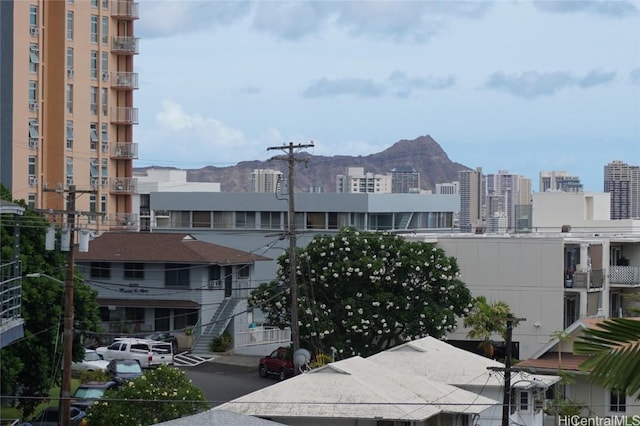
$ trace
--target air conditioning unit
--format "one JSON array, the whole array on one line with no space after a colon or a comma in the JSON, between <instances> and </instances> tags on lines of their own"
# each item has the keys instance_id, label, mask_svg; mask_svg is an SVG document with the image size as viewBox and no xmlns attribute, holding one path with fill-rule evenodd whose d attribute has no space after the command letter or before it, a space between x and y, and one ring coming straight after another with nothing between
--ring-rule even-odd
<instances>
[{"instance_id":1,"label":"air conditioning unit","mask_svg":"<svg viewBox=\"0 0 640 426\"><path fill-rule=\"evenodd\" d=\"M91 184L92 188L96 188L99 184L99 178L92 178L91 180Z\"/></svg>"},{"instance_id":2,"label":"air conditioning unit","mask_svg":"<svg viewBox=\"0 0 640 426\"><path fill-rule=\"evenodd\" d=\"M110 76L108 72L103 72L102 75L102 79L104 82L108 82Z\"/></svg>"},{"instance_id":3,"label":"air conditioning unit","mask_svg":"<svg viewBox=\"0 0 640 426\"><path fill-rule=\"evenodd\" d=\"M39 107L37 102L29 102L29 107L30 111L38 111L38 107Z\"/></svg>"},{"instance_id":4,"label":"air conditioning unit","mask_svg":"<svg viewBox=\"0 0 640 426\"><path fill-rule=\"evenodd\" d=\"M108 187L108 182L109 184L108 178L102 178L102 187Z\"/></svg>"},{"instance_id":5,"label":"air conditioning unit","mask_svg":"<svg viewBox=\"0 0 640 426\"><path fill-rule=\"evenodd\" d=\"M38 146L38 138L30 138L29 141L29 147L33 149L37 148Z\"/></svg>"},{"instance_id":6,"label":"air conditioning unit","mask_svg":"<svg viewBox=\"0 0 640 426\"><path fill-rule=\"evenodd\" d=\"M67 186L74 185L74 181L73 177L67 177L66 181L67 185Z\"/></svg>"},{"instance_id":7,"label":"air conditioning unit","mask_svg":"<svg viewBox=\"0 0 640 426\"><path fill-rule=\"evenodd\" d=\"M33 26L30 26L30 34L33 36L35 36L39 34L39 27L35 26L31 25Z\"/></svg>"},{"instance_id":8,"label":"air conditioning unit","mask_svg":"<svg viewBox=\"0 0 640 426\"><path fill-rule=\"evenodd\" d=\"M29 184L30 186L34 186L37 185L38 181L37 177L33 175L30 175L29 178Z\"/></svg>"},{"instance_id":9,"label":"air conditioning unit","mask_svg":"<svg viewBox=\"0 0 640 426\"><path fill-rule=\"evenodd\" d=\"M72 78L74 77L74 69L72 68L67 68L67 77Z\"/></svg>"},{"instance_id":10,"label":"air conditioning unit","mask_svg":"<svg viewBox=\"0 0 640 426\"><path fill-rule=\"evenodd\" d=\"M221 287L222 285L222 281L220 280L209 280L208 287L210 289L217 289Z\"/></svg>"},{"instance_id":11,"label":"air conditioning unit","mask_svg":"<svg viewBox=\"0 0 640 426\"><path fill-rule=\"evenodd\" d=\"M102 142L102 152L108 152L109 148L109 146L108 142Z\"/></svg>"}]
</instances>

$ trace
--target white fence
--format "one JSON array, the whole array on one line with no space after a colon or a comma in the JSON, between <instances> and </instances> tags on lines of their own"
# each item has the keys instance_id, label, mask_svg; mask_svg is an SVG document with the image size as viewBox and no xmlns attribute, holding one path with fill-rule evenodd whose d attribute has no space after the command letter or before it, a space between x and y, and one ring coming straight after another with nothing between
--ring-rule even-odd
<instances>
[{"instance_id":1,"label":"white fence","mask_svg":"<svg viewBox=\"0 0 640 426\"><path fill-rule=\"evenodd\" d=\"M236 332L234 338L234 347L237 348L261 345L280 344L289 344L291 341L291 330L288 328L282 329L275 327L254 327L245 332Z\"/></svg>"}]
</instances>

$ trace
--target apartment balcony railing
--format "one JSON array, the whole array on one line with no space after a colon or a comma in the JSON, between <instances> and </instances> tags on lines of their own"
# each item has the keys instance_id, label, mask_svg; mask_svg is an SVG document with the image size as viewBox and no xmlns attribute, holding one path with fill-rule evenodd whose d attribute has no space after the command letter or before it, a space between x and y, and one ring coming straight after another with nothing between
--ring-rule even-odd
<instances>
[{"instance_id":1,"label":"apartment balcony railing","mask_svg":"<svg viewBox=\"0 0 640 426\"><path fill-rule=\"evenodd\" d=\"M274 327L257 327L244 332L237 332L234 337L234 346L237 348L257 345L276 344L287 344L291 342L291 331L289 328L281 329Z\"/></svg>"},{"instance_id":2,"label":"apartment balcony railing","mask_svg":"<svg viewBox=\"0 0 640 426\"><path fill-rule=\"evenodd\" d=\"M610 284L636 285L640 285L640 266L619 266L615 265L609 267L609 280Z\"/></svg>"},{"instance_id":3,"label":"apartment balcony railing","mask_svg":"<svg viewBox=\"0 0 640 426\"><path fill-rule=\"evenodd\" d=\"M138 143L118 142L111 147L111 159L138 159Z\"/></svg>"},{"instance_id":4,"label":"apartment balcony railing","mask_svg":"<svg viewBox=\"0 0 640 426\"><path fill-rule=\"evenodd\" d=\"M123 0L112 0L111 5L111 16L120 20L132 20L139 19L139 3L131 1Z\"/></svg>"},{"instance_id":5,"label":"apartment balcony railing","mask_svg":"<svg viewBox=\"0 0 640 426\"><path fill-rule=\"evenodd\" d=\"M135 37L125 36L114 36L112 39L112 52L118 54L130 55L139 53L139 39Z\"/></svg>"},{"instance_id":6,"label":"apartment balcony railing","mask_svg":"<svg viewBox=\"0 0 640 426\"><path fill-rule=\"evenodd\" d=\"M138 89L138 73L134 72L117 72L111 74L111 87L120 90L131 90Z\"/></svg>"},{"instance_id":7,"label":"apartment balcony railing","mask_svg":"<svg viewBox=\"0 0 640 426\"><path fill-rule=\"evenodd\" d=\"M112 228L127 229L136 229L138 225L138 215L133 213L117 213L114 219L111 223Z\"/></svg>"},{"instance_id":8,"label":"apartment balcony railing","mask_svg":"<svg viewBox=\"0 0 640 426\"><path fill-rule=\"evenodd\" d=\"M604 269L595 269L588 272L576 272L566 273L564 279L564 288L592 289L602 288L604 281Z\"/></svg>"},{"instance_id":9,"label":"apartment balcony railing","mask_svg":"<svg viewBox=\"0 0 640 426\"><path fill-rule=\"evenodd\" d=\"M168 210L154 210L154 216L157 218L169 218L170 216L170 211Z\"/></svg>"},{"instance_id":10,"label":"apartment balcony railing","mask_svg":"<svg viewBox=\"0 0 640 426\"><path fill-rule=\"evenodd\" d=\"M138 124L138 108L130 107L112 107L110 117L111 122L115 124Z\"/></svg>"},{"instance_id":11,"label":"apartment balcony railing","mask_svg":"<svg viewBox=\"0 0 640 426\"><path fill-rule=\"evenodd\" d=\"M116 178L111 178L110 187L110 192L116 194L133 194L137 192L137 178L124 178L118 177Z\"/></svg>"}]
</instances>

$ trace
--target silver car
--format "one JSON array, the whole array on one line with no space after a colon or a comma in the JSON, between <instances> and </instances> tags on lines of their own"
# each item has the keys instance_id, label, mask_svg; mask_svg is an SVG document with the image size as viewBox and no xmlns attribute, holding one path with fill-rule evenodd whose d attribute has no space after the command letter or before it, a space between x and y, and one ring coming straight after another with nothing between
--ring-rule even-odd
<instances>
[{"instance_id":1,"label":"silver car","mask_svg":"<svg viewBox=\"0 0 640 426\"><path fill-rule=\"evenodd\" d=\"M87 371L102 371L106 372L108 363L108 361L105 361L95 350L85 349L85 355L83 361L77 362L72 363L72 372L81 373Z\"/></svg>"}]
</instances>

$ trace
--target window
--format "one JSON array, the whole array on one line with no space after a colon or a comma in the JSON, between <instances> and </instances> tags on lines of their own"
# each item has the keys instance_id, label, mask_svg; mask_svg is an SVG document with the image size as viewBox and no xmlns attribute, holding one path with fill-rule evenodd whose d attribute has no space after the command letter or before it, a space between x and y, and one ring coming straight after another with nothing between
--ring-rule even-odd
<instances>
[{"instance_id":1,"label":"window","mask_svg":"<svg viewBox=\"0 0 640 426\"><path fill-rule=\"evenodd\" d=\"M31 80L29 82L29 93L28 91L29 97L29 101L30 105L33 104L37 104L38 92L38 88L37 81Z\"/></svg>"},{"instance_id":2,"label":"window","mask_svg":"<svg viewBox=\"0 0 640 426\"><path fill-rule=\"evenodd\" d=\"M73 158L74 157L67 157L66 160L66 172L67 180L68 184L73 182L74 171Z\"/></svg>"},{"instance_id":3,"label":"window","mask_svg":"<svg viewBox=\"0 0 640 426\"><path fill-rule=\"evenodd\" d=\"M29 119L29 138L32 139L36 139L36 141L39 137L39 124L38 120L33 119Z\"/></svg>"},{"instance_id":4,"label":"window","mask_svg":"<svg viewBox=\"0 0 640 426\"><path fill-rule=\"evenodd\" d=\"M197 228L211 228L211 211L193 211L192 214L192 227Z\"/></svg>"},{"instance_id":5,"label":"window","mask_svg":"<svg viewBox=\"0 0 640 426\"><path fill-rule=\"evenodd\" d=\"M144 263L124 263L124 279L144 279Z\"/></svg>"},{"instance_id":6,"label":"window","mask_svg":"<svg viewBox=\"0 0 640 426\"><path fill-rule=\"evenodd\" d=\"M101 171L103 179L108 179L108 159L104 158L102 160L101 167Z\"/></svg>"},{"instance_id":7,"label":"window","mask_svg":"<svg viewBox=\"0 0 640 426\"><path fill-rule=\"evenodd\" d=\"M90 113L94 115L97 115L98 111L98 88L95 86L91 86L90 89Z\"/></svg>"},{"instance_id":8,"label":"window","mask_svg":"<svg viewBox=\"0 0 640 426\"><path fill-rule=\"evenodd\" d=\"M520 391L519 394L519 406L520 411L528 411L529 409L529 396L528 391Z\"/></svg>"},{"instance_id":9,"label":"window","mask_svg":"<svg viewBox=\"0 0 640 426\"><path fill-rule=\"evenodd\" d=\"M125 318L128 320L139 323L144 323L145 319L145 308L133 307L125 307ZM131 347L132 350L136 349L146 353L149 351L149 345L145 343L146 344L132 344Z\"/></svg>"},{"instance_id":10,"label":"window","mask_svg":"<svg viewBox=\"0 0 640 426\"><path fill-rule=\"evenodd\" d=\"M214 217L213 228L233 228L233 212L217 211L213 213Z\"/></svg>"},{"instance_id":11,"label":"window","mask_svg":"<svg viewBox=\"0 0 640 426\"><path fill-rule=\"evenodd\" d=\"M261 228L266 229L280 229L281 225L280 224L280 212L261 212L260 217L261 215Z\"/></svg>"},{"instance_id":12,"label":"window","mask_svg":"<svg viewBox=\"0 0 640 426\"><path fill-rule=\"evenodd\" d=\"M108 115L108 89L106 88L101 88L101 107L103 117Z\"/></svg>"},{"instance_id":13,"label":"window","mask_svg":"<svg viewBox=\"0 0 640 426\"><path fill-rule=\"evenodd\" d=\"M626 396L625 392L612 390L610 393L610 412L626 412Z\"/></svg>"},{"instance_id":14,"label":"window","mask_svg":"<svg viewBox=\"0 0 640 426\"><path fill-rule=\"evenodd\" d=\"M108 26L109 22L108 17L104 16L101 19L101 35L100 33L101 39L101 43L105 45L108 44Z\"/></svg>"},{"instance_id":15,"label":"window","mask_svg":"<svg viewBox=\"0 0 640 426\"><path fill-rule=\"evenodd\" d=\"M199 315L197 309L174 309L174 330L179 330L184 329L191 326L195 326L197 324Z\"/></svg>"},{"instance_id":16,"label":"window","mask_svg":"<svg viewBox=\"0 0 640 426\"><path fill-rule=\"evenodd\" d=\"M37 6L33 5L32 4L29 8L29 21L30 31L32 35L33 35L37 34L38 28L38 11Z\"/></svg>"},{"instance_id":17,"label":"window","mask_svg":"<svg viewBox=\"0 0 640 426\"><path fill-rule=\"evenodd\" d=\"M30 177L34 177L36 176L37 164L37 156L29 156L28 161L28 173Z\"/></svg>"},{"instance_id":18,"label":"window","mask_svg":"<svg viewBox=\"0 0 640 426\"><path fill-rule=\"evenodd\" d=\"M238 211L235 215L236 217L235 222L236 220L235 227L238 228L244 228L255 229L255 212L251 211Z\"/></svg>"},{"instance_id":19,"label":"window","mask_svg":"<svg viewBox=\"0 0 640 426\"><path fill-rule=\"evenodd\" d=\"M99 176L98 167L98 159L94 158L90 160L90 176L91 178L95 178Z\"/></svg>"},{"instance_id":20,"label":"window","mask_svg":"<svg viewBox=\"0 0 640 426\"><path fill-rule=\"evenodd\" d=\"M240 265L239 267L238 265L237 273L238 279L248 279L250 276L250 265Z\"/></svg>"},{"instance_id":21,"label":"window","mask_svg":"<svg viewBox=\"0 0 640 426\"><path fill-rule=\"evenodd\" d=\"M67 84L66 93L66 102L67 112L69 113L73 113L73 84Z\"/></svg>"},{"instance_id":22,"label":"window","mask_svg":"<svg viewBox=\"0 0 640 426\"><path fill-rule=\"evenodd\" d=\"M98 138L97 123L93 122L94 123L90 123L90 149L95 151L96 149L97 151L98 143L99 139Z\"/></svg>"},{"instance_id":23,"label":"window","mask_svg":"<svg viewBox=\"0 0 640 426\"><path fill-rule=\"evenodd\" d=\"M98 6L98 0L91 0L91 7L93 8L97 8Z\"/></svg>"},{"instance_id":24,"label":"window","mask_svg":"<svg viewBox=\"0 0 640 426\"><path fill-rule=\"evenodd\" d=\"M101 194L100 197L100 210L103 214L102 217L102 221L103 223L107 223L107 214L106 216L107 210L107 197L105 194Z\"/></svg>"},{"instance_id":25,"label":"window","mask_svg":"<svg viewBox=\"0 0 640 426\"><path fill-rule=\"evenodd\" d=\"M185 264L180 264L166 263L165 266L165 286L170 287L190 287L190 269L189 265Z\"/></svg>"},{"instance_id":26,"label":"window","mask_svg":"<svg viewBox=\"0 0 640 426\"><path fill-rule=\"evenodd\" d=\"M104 9L108 9L109 1L107 0L102 0L102 8Z\"/></svg>"},{"instance_id":27,"label":"window","mask_svg":"<svg viewBox=\"0 0 640 426\"><path fill-rule=\"evenodd\" d=\"M90 278L110 278L110 263L106 262L91 262L90 269Z\"/></svg>"},{"instance_id":28,"label":"window","mask_svg":"<svg viewBox=\"0 0 640 426\"><path fill-rule=\"evenodd\" d=\"M39 48L38 44L31 43L29 47L29 71L32 73L37 73L38 69L39 59Z\"/></svg>"},{"instance_id":29,"label":"window","mask_svg":"<svg viewBox=\"0 0 640 426\"><path fill-rule=\"evenodd\" d=\"M101 52L101 70L103 73L107 73L109 72L108 61L108 52L103 52L105 51Z\"/></svg>"},{"instance_id":30,"label":"window","mask_svg":"<svg viewBox=\"0 0 640 426\"><path fill-rule=\"evenodd\" d=\"M98 51L92 50L90 53L90 77L92 80L96 80L98 76Z\"/></svg>"},{"instance_id":31,"label":"window","mask_svg":"<svg viewBox=\"0 0 640 426\"><path fill-rule=\"evenodd\" d=\"M90 214L88 215L88 219L89 223L95 223L96 219L97 204L96 199L96 194L94 193L90 193L89 196L89 210Z\"/></svg>"},{"instance_id":32,"label":"window","mask_svg":"<svg viewBox=\"0 0 640 426\"><path fill-rule=\"evenodd\" d=\"M90 20L90 40L93 44L98 42L98 16L96 15L91 15Z\"/></svg>"},{"instance_id":33,"label":"window","mask_svg":"<svg viewBox=\"0 0 640 426\"><path fill-rule=\"evenodd\" d=\"M74 32L74 15L72 11L68 11L67 14L67 40L73 40Z\"/></svg>"},{"instance_id":34,"label":"window","mask_svg":"<svg viewBox=\"0 0 640 426\"><path fill-rule=\"evenodd\" d=\"M73 70L74 68L74 51L72 47L68 47L67 49L66 60L67 71L69 74L69 70Z\"/></svg>"},{"instance_id":35,"label":"window","mask_svg":"<svg viewBox=\"0 0 640 426\"><path fill-rule=\"evenodd\" d=\"M209 268L209 280L220 280L221 276L221 269L220 265L210 265Z\"/></svg>"},{"instance_id":36,"label":"window","mask_svg":"<svg viewBox=\"0 0 640 426\"><path fill-rule=\"evenodd\" d=\"M108 143L109 140L108 135L108 124L106 123L102 123L101 126L101 141L104 143Z\"/></svg>"},{"instance_id":37,"label":"window","mask_svg":"<svg viewBox=\"0 0 640 426\"><path fill-rule=\"evenodd\" d=\"M35 209L36 205L36 194L34 193L29 193L28 195L28 199L27 203L29 208L34 209Z\"/></svg>"},{"instance_id":38,"label":"window","mask_svg":"<svg viewBox=\"0 0 640 426\"><path fill-rule=\"evenodd\" d=\"M69 119L66 123L66 148L69 149L73 149L74 132L74 128L73 121Z\"/></svg>"}]
</instances>

